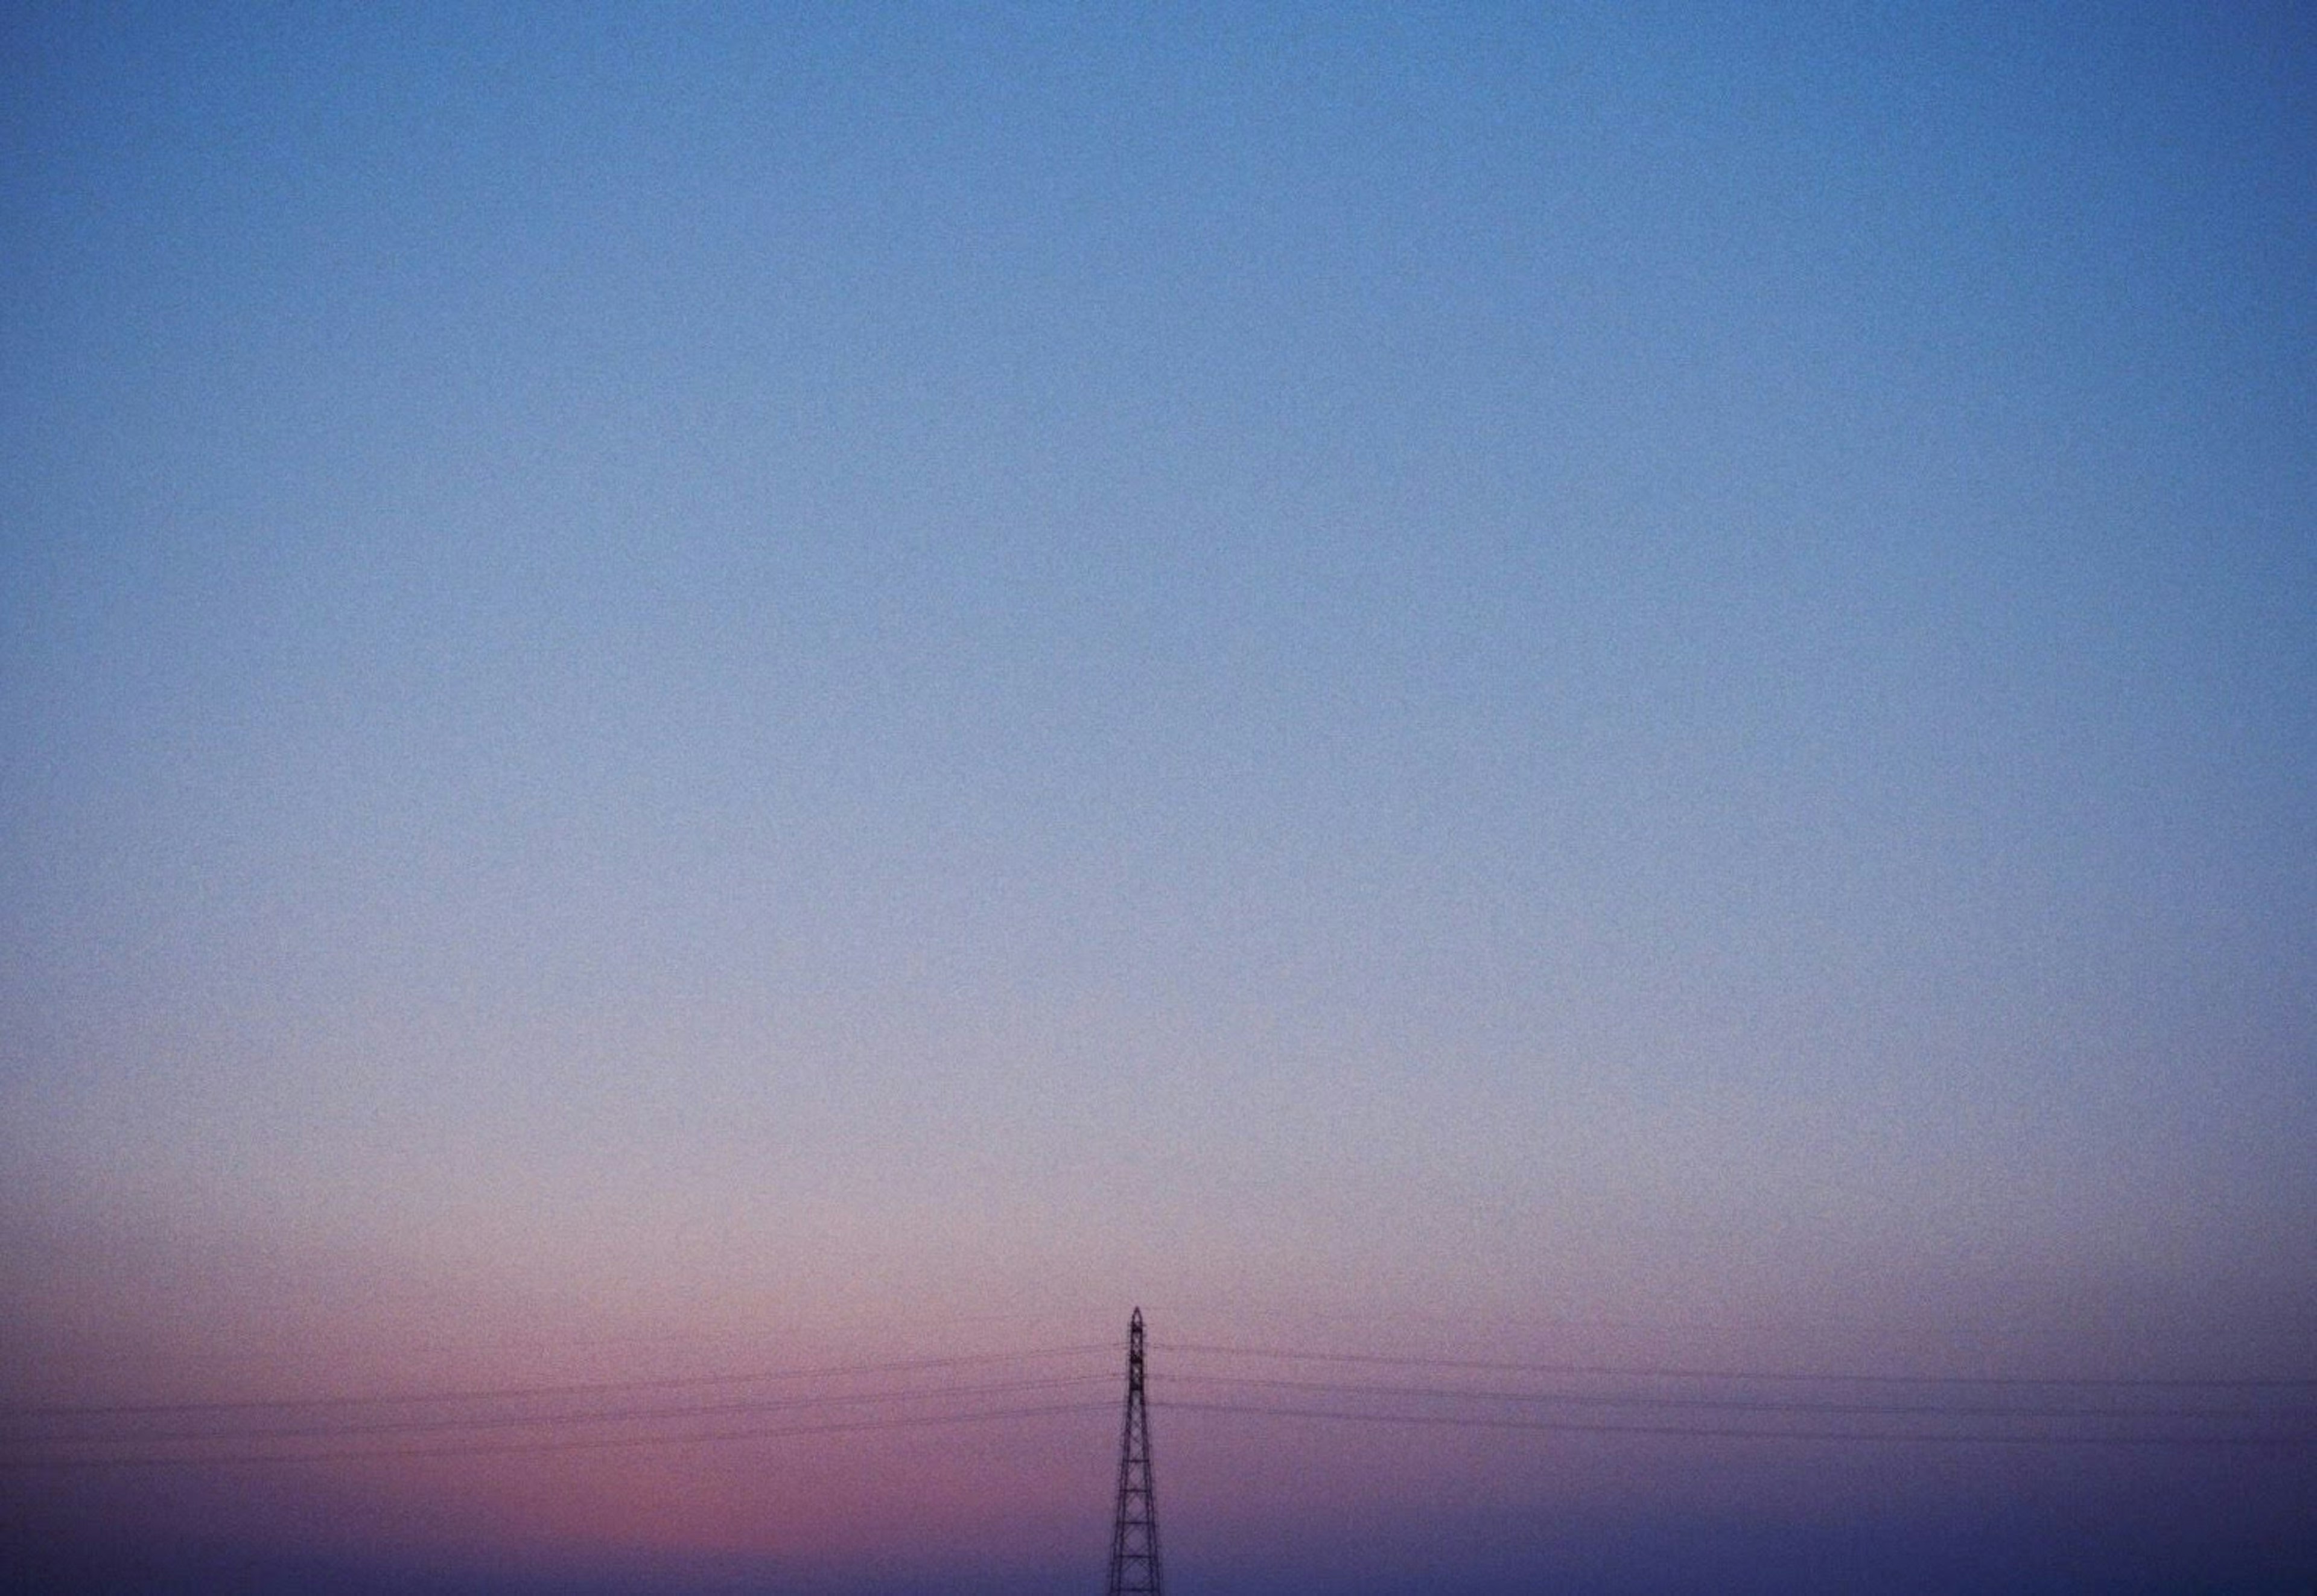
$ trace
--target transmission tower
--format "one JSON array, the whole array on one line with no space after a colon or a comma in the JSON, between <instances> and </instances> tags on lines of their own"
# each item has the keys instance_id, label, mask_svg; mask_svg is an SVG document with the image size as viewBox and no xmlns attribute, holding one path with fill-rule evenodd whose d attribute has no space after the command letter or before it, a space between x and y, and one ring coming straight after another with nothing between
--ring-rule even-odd
<instances>
[{"instance_id":1,"label":"transmission tower","mask_svg":"<svg viewBox=\"0 0 2317 1596\"><path fill-rule=\"evenodd\" d=\"M1105 1596L1161 1596L1161 1572L1150 1456L1150 1444L1146 1400L1143 1320L1138 1305L1130 1319L1127 1381L1115 1514Z\"/></svg>"}]
</instances>

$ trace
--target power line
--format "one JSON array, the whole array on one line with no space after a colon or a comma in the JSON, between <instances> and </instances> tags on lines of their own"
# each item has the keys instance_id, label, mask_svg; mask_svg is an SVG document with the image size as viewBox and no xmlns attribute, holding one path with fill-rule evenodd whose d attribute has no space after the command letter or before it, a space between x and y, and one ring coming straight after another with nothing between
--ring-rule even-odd
<instances>
[{"instance_id":1,"label":"power line","mask_svg":"<svg viewBox=\"0 0 2317 1596\"><path fill-rule=\"evenodd\" d=\"M2081 1376L1982 1376L1713 1368L1667 1366L1576 1364L1487 1360L1421 1356L1302 1351L1289 1349L1193 1342L1158 1343L1159 1351L1281 1360L1337 1363L1570 1376L1711 1381L1942 1386L2193 1389L2233 1390L2317 1389L2317 1376L2214 1377Z\"/></svg>"},{"instance_id":2,"label":"power line","mask_svg":"<svg viewBox=\"0 0 2317 1596\"><path fill-rule=\"evenodd\" d=\"M2317 1444L2306 1404L2196 1406L2187 1394L2317 1392L2317 1378L2073 1376L1959 1376L1567 1364L1308 1350L1188 1341L1161 1344L1191 1365L1172 1377L1189 1397L1153 1394L1152 1404L1186 1412L1433 1427L1698 1439L2069 1446L2305 1447ZM0 1458L0 1470L170 1466L457 1457L765 1439L1098 1411L1102 1404L986 1405L948 1412L905 1410L1080 1387L1106 1376L1024 1370L1020 1376L864 1390L798 1390L715 1401L600 1404L607 1396L751 1385L856 1380L1062 1360L1118 1349L1101 1342L811 1367L594 1382L162 1403L0 1406L1 1443L20 1454ZM1739 1389L1720 1391L1511 1388L1199 1372L1207 1358L1637 1382L1718 1382ZM883 1409L820 1422L649 1433L572 1434L587 1429L847 1409ZM252 1442L329 1442L386 1436L447 1438L442 1444L249 1448ZM1894 1400L1876 1400L1774 1391L1808 1385L1889 1388ZM1866 1421L1844 1426L1711 1421L1713 1414ZM2172 1393L2173 1402L2101 1403L2090 1393ZM1274 1392L1309 1403L1234 1401L1227 1392ZM139 1421L216 1419L156 1430ZM457 1404L499 1404L499 1411L441 1411ZM1994 1392L2018 1392L2021 1402L1995 1401Z\"/></svg>"},{"instance_id":3,"label":"power line","mask_svg":"<svg viewBox=\"0 0 2317 1596\"><path fill-rule=\"evenodd\" d=\"M1408 1426L1697 1439L2058 1446L2280 1448L2317 1447L2317 1432L2261 1435L2076 1433L2062 1435L1976 1430L1799 1429L1703 1425L1625 1424L1561 1420L1378 1412L1153 1398L1153 1405L1176 1412L1378 1423Z\"/></svg>"},{"instance_id":4,"label":"power line","mask_svg":"<svg viewBox=\"0 0 2317 1596\"><path fill-rule=\"evenodd\" d=\"M200 1452L172 1456L0 1459L0 1472L229 1466L419 1458L444 1458L584 1450L686 1446L971 1423L1110 1411L1108 1403L1074 1403L993 1409L956 1413L867 1418L810 1425L716 1430L676 1435L572 1438L434 1447L408 1447L228 1453Z\"/></svg>"},{"instance_id":5,"label":"power line","mask_svg":"<svg viewBox=\"0 0 2317 1596\"><path fill-rule=\"evenodd\" d=\"M1101 1342L997 1353L945 1356L880 1363L611 1381L394 1393L381 1392L299 1397L271 1397L100 1404L30 1404L0 1406L0 1418L28 1418L184 1414L214 1412L346 1408L533 1399L630 1391L693 1388L720 1385L854 1376L1115 1352L1116 1343Z\"/></svg>"},{"instance_id":6,"label":"power line","mask_svg":"<svg viewBox=\"0 0 2317 1596\"><path fill-rule=\"evenodd\" d=\"M1115 1353L1117 1342L1091 1342L990 1353L943 1356L883 1362L617 1380L424 1390L139 1403L0 1404L0 1419L98 1417L331 1409L539 1399L770 1382L848 1377ZM1154 1351L1289 1361L1525 1374L1568 1377L1920 1386L2215 1390L2317 1390L2317 1376L2237 1377L1938 1375L1557 1363L1302 1350L1250 1345L1153 1341Z\"/></svg>"},{"instance_id":7,"label":"power line","mask_svg":"<svg viewBox=\"0 0 2317 1596\"><path fill-rule=\"evenodd\" d=\"M1350 1384L1257 1376L1191 1374L1177 1376L1173 1384L1299 1391L1341 1397L1382 1397L1498 1402L1585 1407L1723 1411L1872 1416L1982 1418L2178 1420L2253 1420L2277 1417L2276 1411L2265 1408L2034 1406L1998 1403L1867 1403L1715 1396L1663 1396L1592 1392L1480 1390L1466 1387Z\"/></svg>"},{"instance_id":8,"label":"power line","mask_svg":"<svg viewBox=\"0 0 2317 1596\"><path fill-rule=\"evenodd\" d=\"M577 1424L600 1424L894 1403L1107 1384L1108 1376L1089 1375L977 1383L972 1385L855 1393L834 1393L723 1403L383 1421L198 1429L31 1433L0 1437L0 1444L84 1446L327 1438L392 1433L437 1433L472 1430L548 1428Z\"/></svg>"}]
</instances>

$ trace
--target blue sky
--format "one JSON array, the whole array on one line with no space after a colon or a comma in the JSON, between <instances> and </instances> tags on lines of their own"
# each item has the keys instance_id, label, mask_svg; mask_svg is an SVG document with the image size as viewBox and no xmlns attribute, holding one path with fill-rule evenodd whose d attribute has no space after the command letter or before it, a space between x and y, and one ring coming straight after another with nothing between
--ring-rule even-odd
<instances>
[{"instance_id":1,"label":"blue sky","mask_svg":"<svg viewBox=\"0 0 2317 1596\"><path fill-rule=\"evenodd\" d=\"M397 1388L492 1369L513 1326L550 1378L642 1335L685 1368L1109 1337L1134 1301L1184 1340L1810 1370L2307 1376L2317 1298L2317 527L2313 29L2298 7L1696 6L1040 8L20 8L0 51L0 1253L12 1403ZM1776 1495L1709 1488L1673 1447L1615 1504L1678 1549L1785 1534ZM2268 1568L2305 1448L2178 1566ZM1892 1522L1982 1522L1946 1471L1892 1472ZM1512 1542L1475 1529L1431 1589L1527 1577ZM1794 1589L1877 1565L1865 1532L1769 1565ZM826 1510L909 1564L899 1511L858 1481ZM639 1529L633 1553L761 1552L738 1506L702 1541ZM2090 1521L2123 1524L2176 1458L2084 1490ZM185 1487L226 1524L267 1517L230 1470ZM1525 1521L1576 1489L1571 1464L1504 1509ZM171 1521L125 1485L95 1520ZM1222 1442L1200 1502L1243 1506Z\"/></svg>"}]
</instances>

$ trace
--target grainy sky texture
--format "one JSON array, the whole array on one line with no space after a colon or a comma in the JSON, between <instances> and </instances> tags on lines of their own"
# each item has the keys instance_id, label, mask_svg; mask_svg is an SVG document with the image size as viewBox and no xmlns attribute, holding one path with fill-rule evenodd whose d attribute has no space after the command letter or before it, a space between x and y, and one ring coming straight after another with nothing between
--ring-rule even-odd
<instances>
[{"instance_id":1,"label":"grainy sky texture","mask_svg":"<svg viewBox=\"0 0 2317 1596\"><path fill-rule=\"evenodd\" d=\"M64 6L26 4L0 27L0 1485L21 1573L96 1590L1096 1591L1107 1544L1124 1317L1150 1314L1161 1515L1176 1596L1533 1591L2277 1591L2317 1580L2317 14L2304 5ZM499 1408L348 1404L347 1397L504 1391Z\"/></svg>"}]
</instances>

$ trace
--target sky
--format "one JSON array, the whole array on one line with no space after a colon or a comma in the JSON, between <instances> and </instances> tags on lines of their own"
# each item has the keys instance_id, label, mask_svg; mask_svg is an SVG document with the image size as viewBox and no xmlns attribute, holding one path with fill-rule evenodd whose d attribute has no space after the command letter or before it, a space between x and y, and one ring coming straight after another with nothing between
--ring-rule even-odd
<instances>
[{"instance_id":1,"label":"sky","mask_svg":"<svg viewBox=\"0 0 2317 1596\"><path fill-rule=\"evenodd\" d=\"M67 1591L1092 1592L1109 1546L1127 1312L1148 1314L1158 1511L1176 1596L1735 1591L2295 1592L2317 1582L2317 13L2302 5L1721 4L9 7L0 24L0 1519L18 1574Z\"/></svg>"}]
</instances>

